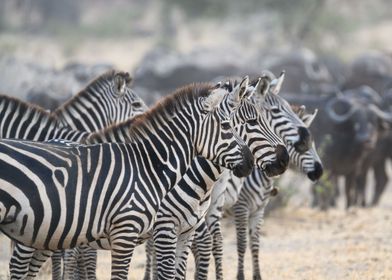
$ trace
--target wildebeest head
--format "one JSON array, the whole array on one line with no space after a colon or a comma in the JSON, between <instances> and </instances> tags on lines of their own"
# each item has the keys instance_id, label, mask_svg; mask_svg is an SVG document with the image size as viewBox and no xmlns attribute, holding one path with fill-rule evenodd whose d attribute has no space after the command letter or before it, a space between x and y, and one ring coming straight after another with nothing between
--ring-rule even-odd
<instances>
[{"instance_id":1,"label":"wildebeest head","mask_svg":"<svg viewBox=\"0 0 392 280\"><path fill-rule=\"evenodd\" d=\"M363 149L369 149L374 148L380 131L380 128L385 127L390 123L392 123L392 115L381 110L378 105L379 95L368 87L361 87L354 90L346 91L340 95L329 100L326 106L326 110L327 114L334 124L336 128L348 135L351 134L352 144L358 146Z\"/></svg>"}]
</instances>

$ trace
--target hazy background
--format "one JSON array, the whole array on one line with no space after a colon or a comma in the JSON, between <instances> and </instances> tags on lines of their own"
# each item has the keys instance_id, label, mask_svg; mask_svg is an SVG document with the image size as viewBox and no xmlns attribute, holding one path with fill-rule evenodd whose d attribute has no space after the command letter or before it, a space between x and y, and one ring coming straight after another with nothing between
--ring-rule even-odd
<instances>
[{"instance_id":1,"label":"hazy background","mask_svg":"<svg viewBox=\"0 0 392 280\"><path fill-rule=\"evenodd\" d=\"M376 50L390 53L392 49L392 2L387 0L298 0L294 1L280 0L245 0L241 1L227 0L110 0L0 0L0 69L1 79L0 91L25 98L32 86L37 93L41 78L30 77L34 71L49 75L50 70L60 70L76 64L95 66L94 71L77 82L66 75L56 82L61 84L53 95L65 98L71 93L75 93L91 78L109 67L115 67L136 74L139 68L148 67L159 73L167 73L180 64L186 63L207 68L223 65L227 71L229 65L238 68L221 75L246 72L259 72L274 55L306 48L320 55L333 55L348 63L357 55L370 50ZM211 76L193 77L193 81L216 78ZM60 73L51 74L50 79L55 79ZM45 90L50 87L45 84Z\"/></svg>"}]
</instances>

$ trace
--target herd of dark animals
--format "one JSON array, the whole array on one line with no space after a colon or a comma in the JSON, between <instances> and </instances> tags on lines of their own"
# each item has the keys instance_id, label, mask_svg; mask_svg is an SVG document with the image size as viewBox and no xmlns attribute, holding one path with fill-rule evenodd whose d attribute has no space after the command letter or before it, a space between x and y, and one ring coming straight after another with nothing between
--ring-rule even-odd
<instances>
[{"instance_id":1,"label":"herd of dark animals","mask_svg":"<svg viewBox=\"0 0 392 280\"><path fill-rule=\"evenodd\" d=\"M321 59L319 65L312 67L319 70L323 68L338 77L339 80L332 78L329 88L324 81L319 88L316 84L308 86L309 90L307 93L301 92L300 94L287 90L284 96L291 102L305 105L308 109L319 108L319 114L311 128L314 137L318 145L326 173L326 181L333 187L322 188L314 187L313 206L319 206L324 209L330 206L335 206L338 193L337 182L337 176L343 176L345 180L344 188L346 199L346 208L355 205L359 206L374 205L378 204L388 182L386 163L392 154L391 144L392 136L389 126L391 115L384 112L391 112L392 100L392 61L390 56L381 54L364 54L355 59L346 69L343 65L335 65L322 64ZM373 195L369 203L366 199L366 187L367 177L373 168L375 180Z\"/></svg>"},{"instance_id":2,"label":"herd of dark animals","mask_svg":"<svg viewBox=\"0 0 392 280\"><path fill-rule=\"evenodd\" d=\"M386 113L392 111L392 58L389 54L377 53L365 53L355 58L350 64L345 64L335 56L312 56L305 52L294 52L278 57L280 58L262 69L267 69L276 74L285 68L286 76L281 93L291 104L304 105L309 112L319 108L318 115L310 129L313 135L324 165L324 177L313 188L313 198L312 205L324 209L336 205L336 200L339 194L338 177L343 176L345 180L344 187L347 207L355 205L362 206L378 204L388 182L386 167L387 160L392 157L392 150L389 146L392 142L392 133L389 128L392 117ZM156 76L151 69L137 72L133 83L136 88L142 87L154 92L159 92L159 84L165 83L164 88L169 91L190 81L198 80L202 81L212 79L219 73L229 76L233 75L233 67L228 67L231 72L226 73L223 68L208 70L195 67L185 67L174 70L170 75L166 74L164 78ZM366 183L369 170L373 170L375 179L373 195L369 201L366 200ZM30 100L40 105L48 105L48 97L43 94L40 99L38 95ZM58 101L50 100L50 106L46 109L52 109L61 104L62 100ZM84 69L80 66L76 67L78 76L82 75ZM179 76L178 72L187 73L186 77ZM236 69L241 74L244 70ZM153 83L156 79L159 83Z\"/></svg>"}]
</instances>

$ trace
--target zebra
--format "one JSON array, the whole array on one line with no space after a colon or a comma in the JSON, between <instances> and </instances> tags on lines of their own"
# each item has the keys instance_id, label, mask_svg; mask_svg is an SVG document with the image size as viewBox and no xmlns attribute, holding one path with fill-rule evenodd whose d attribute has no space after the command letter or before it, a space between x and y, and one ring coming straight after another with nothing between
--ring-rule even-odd
<instances>
[{"instance_id":1,"label":"zebra","mask_svg":"<svg viewBox=\"0 0 392 280\"><path fill-rule=\"evenodd\" d=\"M80 142L87 137L88 133L73 129L84 129L91 133L91 129L103 129L103 125L115 123L123 120L128 117L132 117L146 110L147 107L142 100L129 88L131 79L128 73L120 71L111 70L92 81L81 91L53 113L48 112L39 107L5 95L0 95L0 138L12 138L37 141L46 141L50 139L63 139ZM16 275L23 275L23 271L27 269L26 267L21 267L21 263L28 264L29 258L26 254L26 248L22 249L16 248L10 262L11 277L16 278L20 278ZM61 279L61 269L60 262L54 261L53 272L53 279ZM95 278L95 274L89 273L88 278ZM105 108L101 105L104 104Z\"/></svg>"},{"instance_id":2,"label":"zebra","mask_svg":"<svg viewBox=\"0 0 392 280\"><path fill-rule=\"evenodd\" d=\"M199 167L199 169L195 168L192 178L186 183L191 184L189 188L195 190L199 188L198 196L203 197L202 202L198 205L200 213L196 222L190 223L194 226L192 231L185 227L184 233L177 238L182 242L177 247L176 257L177 273L176 277L185 278L185 272L187 253L194 229L197 223L201 219L209 205L210 201L210 193L212 189L212 185L217 181L216 176L214 181L213 177ZM173 220L177 220L177 223L185 223L190 224L188 216L182 213L179 217L177 209L172 210L173 205L184 205L184 194L179 192L179 194L173 193L174 189L164 199L170 201L162 216L161 227L168 228L172 228L176 221L170 221L169 216ZM269 77L264 77L263 82L271 83L272 87L259 87L264 84L257 80L258 84L253 86L258 90L253 90L258 94L257 102L263 102L262 97L269 94L276 95L279 91L284 78L284 72L280 77L271 81ZM301 122L297 122L298 118L294 118L295 122L291 121L288 125L288 116L284 116L283 120L286 121L285 126L291 128L291 130L283 131L287 142L291 141L294 143L302 138L299 134L296 138L294 134L300 130L295 125L295 123L299 123L301 127L305 125ZM153 259L148 255L151 255L152 241L146 247L147 258L149 261L146 266L145 280L150 279L152 271L151 267ZM159 230L154 230L158 233L154 235L154 240L157 251L162 251L159 244ZM161 256L156 262L161 264L163 259L168 259L167 254ZM165 245L169 244L167 237L163 235L161 243ZM276 108L280 108L272 97L268 99ZM229 83L224 85L228 90L232 90L233 84ZM285 108L286 102L281 107L285 109L284 112L290 111ZM191 205L197 203L191 200L187 203ZM263 109L268 106L264 105L259 107ZM162 270L168 272L167 266ZM197 271L203 270L203 267L199 267ZM225 176L221 176L220 180L224 180ZM194 208L189 207L195 214ZM201 183L202 188L197 187ZM174 246L171 242L169 246ZM158 222L160 216L158 214ZM184 222L184 217L187 217ZM216 187L214 185L214 192ZM292 123L292 129L290 125Z\"/></svg>"},{"instance_id":3,"label":"zebra","mask_svg":"<svg viewBox=\"0 0 392 280\"><path fill-rule=\"evenodd\" d=\"M223 97L221 93L215 93L213 86L199 84L186 87L179 90L147 112L133 119L111 127L100 133L93 133L86 141L87 145L62 146L44 143L4 140L0 142L0 170L8 170L0 173L0 229L10 238L30 247L43 250L51 250L69 248L88 243L98 248L112 250L112 279L125 279L137 238L150 229L164 194L180 179L195 156L201 155L217 164L233 169L237 175L244 176L250 172L253 161L250 151L241 139L235 135L230 125L230 119L218 106ZM110 139L122 138L125 143L90 144ZM75 209L75 199L81 202ZM20 177L24 178L25 183L21 184ZM29 191L31 195L27 196L23 193Z\"/></svg>"},{"instance_id":4,"label":"zebra","mask_svg":"<svg viewBox=\"0 0 392 280\"><path fill-rule=\"evenodd\" d=\"M132 79L128 72L124 72L115 70L111 70L101 75L91 82L81 91L50 114L57 119L61 126L69 127L75 130L93 132L100 130L115 123L124 121L131 117L145 112L148 108L141 98L136 95L130 87Z\"/></svg>"},{"instance_id":5,"label":"zebra","mask_svg":"<svg viewBox=\"0 0 392 280\"><path fill-rule=\"evenodd\" d=\"M259 263L259 230L263 221L264 211L271 197L277 195L277 190L273 184L273 179L268 177L264 172L254 169L251 175L247 177L244 181L232 175L224 182L218 186L212 196L211 206L206 218L206 225L202 225L196 230L194 243L192 249L195 255L196 265L201 270L197 269L196 279L207 279L208 267L210 259L210 253L212 252L215 258L223 253L220 250L221 235L214 236L214 231L220 232L220 220L224 209L228 210L234 214L237 236L238 270L237 275L237 279L244 279L244 258L247 240L246 235L249 234L252 257L253 269L253 279L261 279ZM290 162L308 176L313 181L318 180L322 174L322 166L321 161L316 151L314 142L312 142L312 148L303 154L297 152L293 145L287 145L290 157ZM312 114L305 114L297 112L304 123L308 128L317 114L317 110ZM214 248L214 242L218 243Z\"/></svg>"},{"instance_id":6,"label":"zebra","mask_svg":"<svg viewBox=\"0 0 392 280\"><path fill-rule=\"evenodd\" d=\"M264 210L268 203L272 194L276 194L276 189L273 184L273 179L267 177L263 172L253 171L251 175L246 178L237 201L230 210L234 213L237 236L238 269L237 274L237 279L245 279L244 274L244 256L246 251L247 239L247 233L249 234L250 246L253 268L253 279L261 279L261 275L259 259L259 252L260 228L263 222ZM316 181L322 176L323 170L321 161L316 151L314 142L312 142L312 148L303 154L298 153L292 146L287 146L290 156L290 162L303 173L307 175L310 180ZM317 110L312 114L305 114L301 117L305 124L309 127L317 114Z\"/></svg>"},{"instance_id":7,"label":"zebra","mask_svg":"<svg viewBox=\"0 0 392 280\"><path fill-rule=\"evenodd\" d=\"M278 95L286 73L283 71L278 78L271 81L271 89L263 100L260 94L253 96L259 106L264 109L264 113L266 118L277 135L279 135L287 146L292 146L294 150L301 154L310 149L311 145L311 137L309 131L306 126L296 113L292 109L288 102ZM216 279L223 279L222 263L223 251L223 239L221 231L220 219L222 215L220 206L223 207L225 200L230 204L234 204L238 196L244 181L245 180L231 176L228 186L233 185L237 187L228 190L230 195L225 196L226 186L219 187L215 186L211 201L211 205L205 218L212 241L212 251L215 262L215 267ZM206 270L204 266L203 270L199 265L196 269L201 280L206 278L200 272ZM271 75L266 76L271 79ZM230 198L233 202L228 202ZM196 249L197 243L194 247Z\"/></svg>"}]
</instances>

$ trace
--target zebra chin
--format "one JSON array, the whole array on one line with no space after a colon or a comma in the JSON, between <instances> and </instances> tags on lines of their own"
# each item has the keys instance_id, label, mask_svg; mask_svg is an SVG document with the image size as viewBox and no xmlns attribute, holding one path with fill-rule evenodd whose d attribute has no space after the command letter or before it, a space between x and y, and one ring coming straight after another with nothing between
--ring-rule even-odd
<instances>
[{"instance_id":1,"label":"zebra chin","mask_svg":"<svg viewBox=\"0 0 392 280\"><path fill-rule=\"evenodd\" d=\"M283 173L287 170L289 163L289 155L287 149L282 145L278 145L275 150L276 154L276 160L272 162L269 162L264 165L262 169L268 177L271 177L279 175Z\"/></svg>"},{"instance_id":2,"label":"zebra chin","mask_svg":"<svg viewBox=\"0 0 392 280\"><path fill-rule=\"evenodd\" d=\"M307 173L308 178L312 181L316 181L320 179L323 174L323 169L322 165L318 162L315 162L314 166L314 170L310 172Z\"/></svg>"},{"instance_id":3,"label":"zebra chin","mask_svg":"<svg viewBox=\"0 0 392 280\"><path fill-rule=\"evenodd\" d=\"M254 158L248 146L244 145L246 146L242 146L241 150L242 152L242 159L241 163L235 165L231 168L230 168L233 172L234 175L238 177L244 177L248 176L252 172L254 165Z\"/></svg>"}]
</instances>

